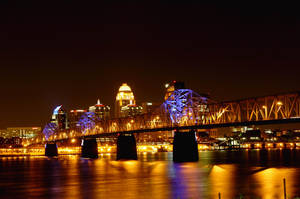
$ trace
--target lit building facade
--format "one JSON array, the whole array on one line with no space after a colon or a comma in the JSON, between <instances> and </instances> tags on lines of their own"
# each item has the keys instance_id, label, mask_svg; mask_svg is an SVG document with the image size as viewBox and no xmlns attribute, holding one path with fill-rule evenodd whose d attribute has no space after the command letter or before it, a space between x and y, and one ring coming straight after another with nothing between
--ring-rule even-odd
<instances>
[{"instance_id":1,"label":"lit building facade","mask_svg":"<svg viewBox=\"0 0 300 199\"><path fill-rule=\"evenodd\" d=\"M11 138L15 137L23 139L33 138L41 134L41 127L10 127L5 130L1 130L1 137L6 138Z\"/></svg>"},{"instance_id":2,"label":"lit building facade","mask_svg":"<svg viewBox=\"0 0 300 199\"><path fill-rule=\"evenodd\" d=\"M167 100L172 94L175 90L181 89L185 89L185 87L184 82L172 81L172 82L165 84L166 91L165 96L165 98L163 99Z\"/></svg>"},{"instance_id":3,"label":"lit building facade","mask_svg":"<svg viewBox=\"0 0 300 199\"><path fill-rule=\"evenodd\" d=\"M141 106L137 106L136 103L133 93L130 87L125 83L124 82L120 88L116 98L115 109L115 116L116 118L123 117L132 116L143 113L142 112L142 108L143 109Z\"/></svg>"},{"instance_id":4,"label":"lit building facade","mask_svg":"<svg viewBox=\"0 0 300 199\"><path fill-rule=\"evenodd\" d=\"M148 113L153 113L154 111L159 109L161 105L161 103L145 102L143 102L142 105L142 112L143 114Z\"/></svg>"},{"instance_id":5,"label":"lit building facade","mask_svg":"<svg viewBox=\"0 0 300 199\"><path fill-rule=\"evenodd\" d=\"M101 120L110 118L110 107L106 105L101 104L99 98L96 105L89 107L89 112L91 112L95 113L97 117Z\"/></svg>"},{"instance_id":6,"label":"lit building facade","mask_svg":"<svg viewBox=\"0 0 300 199\"><path fill-rule=\"evenodd\" d=\"M55 123L57 126L59 130L63 130L68 129L68 122L67 115L65 111L62 106L61 104L60 106L58 106L54 109L51 120L51 123Z\"/></svg>"},{"instance_id":7,"label":"lit building facade","mask_svg":"<svg viewBox=\"0 0 300 199\"><path fill-rule=\"evenodd\" d=\"M143 112L143 108L140 106L129 104L126 106L121 107L121 116L119 117L130 117L144 113Z\"/></svg>"},{"instance_id":8,"label":"lit building facade","mask_svg":"<svg viewBox=\"0 0 300 199\"><path fill-rule=\"evenodd\" d=\"M78 110L72 110L70 111L68 119L69 119L69 128L73 130L76 130L77 128L81 128L80 127L79 123L78 123L82 115L87 112L86 110L82 110L76 109Z\"/></svg>"}]
</instances>

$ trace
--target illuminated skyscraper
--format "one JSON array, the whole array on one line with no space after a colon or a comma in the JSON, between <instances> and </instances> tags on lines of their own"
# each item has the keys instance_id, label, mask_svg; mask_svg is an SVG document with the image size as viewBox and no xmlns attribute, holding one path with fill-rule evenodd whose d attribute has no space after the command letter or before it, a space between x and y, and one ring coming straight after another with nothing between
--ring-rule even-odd
<instances>
[{"instance_id":1,"label":"illuminated skyscraper","mask_svg":"<svg viewBox=\"0 0 300 199\"><path fill-rule=\"evenodd\" d=\"M98 118L102 120L103 119L108 119L110 116L110 107L105 105L101 104L99 98L96 105L89 107L89 112L94 112Z\"/></svg>"},{"instance_id":2,"label":"illuminated skyscraper","mask_svg":"<svg viewBox=\"0 0 300 199\"><path fill-rule=\"evenodd\" d=\"M136 104L133 93L130 87L125 83L123 83L121 87L120 86L119 91L116 98L115 109L115 117L122 117L131 116L142 113L142 107L136 105Z\"/></svg>"},{"instance_id":3,"label":"illuminated skyscraper","mask_svg":"<svg viewBox=\"0 0 300 199\"><path fill-rule=\"evenodd\" d=\"M59 130L63 130L68 129L68 124L67 115L65 111L62 107L62 105L61 105L59 106L58 106L54 109L51 120L51 123L55 123L57 126Z\"/></svg>"},{"instance_id":4,"label":"illuminated skyscraper","mask_svg":"<svg viewBox=\"0 0 300 199\"><path fill-rule=\"evenodd\" d=\"M79 123L78 123L82 115L87 112L86 110L82 110L76 109L78 110L71 110L69 114L69 125L70 129L75 130L80 128L80 127Z\"/></svg>"}]
</instances>

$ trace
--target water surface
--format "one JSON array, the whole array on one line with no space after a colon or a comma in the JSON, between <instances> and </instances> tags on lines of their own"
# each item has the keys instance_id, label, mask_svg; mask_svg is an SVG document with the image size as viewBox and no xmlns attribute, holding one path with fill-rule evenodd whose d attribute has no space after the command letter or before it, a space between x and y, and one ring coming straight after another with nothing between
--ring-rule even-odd
<instances>
[{"instance_id":1,"label":"water surface","mask_svg":"<svg viewBox=\"0 0 300 199\"><path fill-rule=\"evenodd\" d=\"M200 161L196 163L184 163L176 164L172 162L172 153L139 154L139 161L115 161L115 155L103 154L97 160L83 159L78 156L60 156L56 158L50 158L39 156L0 157L0 198L64 198L68 199L79 198L121 198L125 199L134 198L164 199L168 198L181 199L205 198L212 199L217 199L220 191L222 199L244 198L283 199L283 177L287 182L287 193L290 199L300 195L300 150L272 150L268 151L258 150L250 150L248 151L210 151L200 152Z\"/></svg>"}]
</instances>

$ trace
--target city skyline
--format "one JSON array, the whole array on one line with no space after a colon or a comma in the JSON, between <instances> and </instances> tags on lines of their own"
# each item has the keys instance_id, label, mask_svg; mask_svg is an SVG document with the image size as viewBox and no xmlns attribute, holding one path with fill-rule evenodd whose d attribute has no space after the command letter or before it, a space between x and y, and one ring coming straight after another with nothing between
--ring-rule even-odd
<instances>
[{"instance_id":1,"label":"city skyline","mask_svg":"<svg viewBox=\"0 0 300 199\"><path fill-rule=\"evenodd\" d=\"M238 99L294 91L299 90L300 81L298 77L300 60L297 52L300 41L298 36L300 31L298 14L281 5L277 5L273 8L266 7L238 6L206 4L163 5L153 6L122 4L118 6L108 4L93 8L75 4L70 5L62 4L58 7L54 5L37 9L38 5L25 3L21 5L11 3L1 2L0 11L2 28L0 32L1 71L0 86L1 95L0 102L0 127L15 126L40 126L46 122L52 109L62 103L66 109L79 108L94 104L99 97L104 104L113 106L115 95L120 84L127 82L133 89L138 102L150 101L159 102L164 98L164 84L172 80L184 81L187 87L198 93L208 93L218 101Z\"/></svg>"},{"instance_id":2,"label":"city skyline","mask_svg":"<svg viewBox=\"0 0 300 199\"><path fill-rule=\"evenodd\" d=\"M151 199L188 198L194 199L269 198L300 199L300 16L299 7L289 2L234 2L190 1L128 2L100 1L94 2L56 1L14 1L2 0L0 6L0 198L103 198L118 199L147 198Z\"/></svg>"}]
</instances>

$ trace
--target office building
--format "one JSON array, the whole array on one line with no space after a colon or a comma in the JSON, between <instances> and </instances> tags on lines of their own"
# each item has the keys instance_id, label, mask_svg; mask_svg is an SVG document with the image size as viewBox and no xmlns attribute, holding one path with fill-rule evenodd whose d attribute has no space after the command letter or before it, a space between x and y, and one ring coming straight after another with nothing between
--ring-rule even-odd
<instances>
[{"instance_id":1,"label":"office building","mask_svg":"<svg viewBox=\"0 0 300 199\"><path fill-rule=\"evenodd\" d=\"M85 110L78 109L76 110L72 110L70 111L68 119L69 119L69 128L73 130L76 130L77 128L81 128L80 127L79 123L78 123L82 115L88 111Z\"/></svg>"},{"instance_id":2,"label":"office building","mask_svg":"<svg viewBox=\"0 0 300 199\"><path fill-rule=\"evenodd\" d=\"M165 85L166 91L165 95L164 100L167 100L172 94L175 90L181 89L185 89L185 87L184 82L174 81L171 82L166 84Z\"/></svg>"},{"instance_id":3,"label":"office building","mask_svg":"<svg viewBox=\"0 0 300 199\"><path fill-rule=\"evenodd\" d=\"M66 112L63 108L61 104L60 106L58 106L54 109L51 120L51 123L55 123L57 126L59 130L63 130L68 129L68 121Z\"/></svg>"},{"instance_id":4,"label":"office building","mask_svg":"<svg viewBox=\"0 0 300 199\"><path fill-rule=\"evenodd\" d=\"M106 105L101 104L99 99L98 98L97 104L93 105L95 106L90 106L89 108L89 112L91 112L95 113L96 116L101 120L110 118L110 107Z\"/></svg>"}]
</instances>

